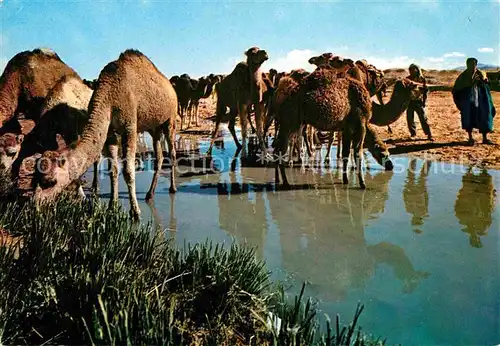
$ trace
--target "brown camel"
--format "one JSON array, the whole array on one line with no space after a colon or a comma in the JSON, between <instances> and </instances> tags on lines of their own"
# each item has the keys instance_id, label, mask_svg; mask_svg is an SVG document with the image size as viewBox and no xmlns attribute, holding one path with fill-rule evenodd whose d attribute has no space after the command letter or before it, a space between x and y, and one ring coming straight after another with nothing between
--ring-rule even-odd
<instances>
[{"instance_id":1,"label":"brown camel","mask_svg":"<svg viewBox=\"0 0 500 346\"><path fill-rule=\"evenodd\" d=\"M359 60L354 63L351 59L335 56L331 53L324 53L324 54L310 58L308 62L315 65L319 68L331 68L337 71L337 76L342 78L349 77L359 81L363 83L369 92L371 96L376 95L380 103L383 104L383 94L385 91L387 86L383 80L384 74L382 71L369 64L364 60ZM331 147L335 137L335 133L329 133L328 136L327 154L324 161L328 162L329 160ZM341 154L340 146L341 140L341 133L337 132L337 157L339 158ZM310 148L313 148L313 142L310 135L306 142L308 145L308 152L309 156L312 156L312 152Z\"/></svg>"},{"instance_id":2,"label":"brown camel","mask_svg":"<svg viewBox=\"0 0 500 346\"><path fill-rule=\"evenodd\" d=\"M17 191L28 191L34 189L33 172L28 172L30 165L26 163L33 160L47 150L59 150L73 145L78 139L89 120L88 107L93 91L86 83L76 76L64 76L49 93L42 109L40 119L36 127L26 137L19 149L19 156L13 165L13 176L17 182ZM98 159L94 164L94 174L92 186L94 192L98 190Z\"/></svg>"},{"instance_id":3,"label":"brown camel","mask_svg":"<svg viewBox=\"0 0 500 346\"><path fill-rule=\"evenodd\" d=\"M279 84L276 97L277 103L274 109L279 123L279 131L274 145L277 154L276 177L276 182L279 183L279 170L282 176L284 185L289 186L282 158L286 151L290 135L298 130L304 125L310 125L322 131L343 131L343 179L344 185L348 183L347 169L351 143L354 150L354 156L360 187L365 189L365 184L361 168L361 153L366 134L374 139L366 140L370 151L376 160L388 170L392 170L393 165L389 158L387 149L368 125L371 115L371 103L370 96L363 84L350 78L337 78L335 69L318 69L309 75L301 85L291 78L283 77Z\"/></svg>"},{"instance_id":4,"label":"brown camel","mask_svg":"<svg viewBox=\"0 0 500 346\"><path fill-rule=\"evenodd\" d=\"M318 56L311 57L308 61L310 64L315 65L319 68L325 66L329 65L330 60L335 56L331 53L324 53Z\"/></svg>"},{"instance_id":5,"label":"brown camel","mask_svg":"<svg viewBox=\"0 0 500 346\"><path fill-rule=\"evenodd\" d=\"M24 51L15 55L7 64L0 79L0 127L7 125L11 125L9 120L13 119L15 115L20 113L24 114L27 119L31 119L37 122L44 100L48 93L58 81L62 77L68 75L73 76L77 76L76 72L64 63L56 53L48 49L36 49L32 51ZM15 129L17 124L12 124Z\"/></svg>"},{"instance_id":6,"label":"brown camel","mask_svg":"<svg viewBox=\"0 0 500 346\"><path fill-rule=\"evenodd\" d=\"M114 205L118 199L118 136L121 137L124 161L124 177L128 187L132 218L138 219L140 215L135 186L135 158L138 133L149 132L152 137L156 157L154 174L150 189L146 195L146 201L153 198L163 160L163 153L160 143L163 132L166 137L172 165L170 192L176 192L175 182L176 154L174 145L175 135L175 120L177 113L177 96L170 82L145 55L135 50L126 50L114 61L105 66L100 74L97 87L89 105L90 121L84 129L81 138L74 148L58 152L45 152L40 163L41 172L39 178L41 190L36 193L36 199L54 198L65 186L78 179L98 157L105 144L112 159L111 180L111 196L110 204Z\"/></svg>"},{"instance_id":7,"label":"brown camel","mask_svg":"<svg viewBox=\"0 0 500 346\"><path fill-rule=\"evenodd\" d=\"M211 142L207 154L211 155L212 149L220 124L225 117L227 106L230 110L229 119L229 129L238 148L243 148L241 155L246 157L247 131L247 109L253 104L255 108L257 131L257 135L261 149L265 151L263 136L263 120L264 104L263 95L265 91L266 85L262 78L260 67L268 58L267 52L256 47L251 47L244 53L247 57L247 61L238 63L232 73L223 79L216 87L217 95L216 123ZM240 117L243 145L239 144L234 127L237 115Z\"/></svg>"}]
</instances>

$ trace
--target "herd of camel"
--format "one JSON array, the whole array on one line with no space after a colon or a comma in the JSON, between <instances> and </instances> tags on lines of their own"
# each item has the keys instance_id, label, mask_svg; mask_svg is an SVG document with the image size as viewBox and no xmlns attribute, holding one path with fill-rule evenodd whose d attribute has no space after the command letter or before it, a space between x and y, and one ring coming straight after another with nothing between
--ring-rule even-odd
<instances>
[{"instance_id":1,"label":"herd of camel","mask_svg":"<svg viewBox=\"0 0 500 346\"><path fill-rule=\"evenodd\" d=\"M275 137L273 144L275 157L281 158L289 151L293 152L298 138L303 136L310 154L315 131L324 131L330 134L328 153L333 140L333 133L339 133L342 140L343 182L348 184L347 171L348 161L352 147L360 188L365 187L361 166L361 152L365 146L387 171L393 168L386 145L378 138L372 126L387 126L399 119L408 106L409 101L424 91L424 86L406 79L396 80L389 103L384 104L381 98L387 87L382 72L365 61L354 61L326 53L308 60L317 67L311 74L301 69L280 73L272 69L267 73L260 72L261 65L269 58L266 51L253 46L245 52L246 60L239 63L229 75L211 75L195 80L186 74L168 78L160 72L147 56L136 50L127 50L121 53L118 59L107 64L95 81L84 80L51 49L38 49L18 53L8 62L0 79L0 169L4 177L11 176L16 194L32 193L39 200L52 199L69 187L78 187L79 178L94 164L94 187L97 187L97 165L103 154L111 159L111 204L118 201L118 158L120 144L123 161L123 175L128 188L132 217L139 218L140 214L135 187L135 162L138 134L148 132L151 136L156 159L154 163L154 174L146 200L153 198L164 158L161 141L165 136L172 165L170 192L176 192L175 174L176 158L175 142L177 116L181 117L181 130L187 116L187 126L198 122L198 107L200 99L214 95L217 99L214 131L207 154L211 155L213 145L221 122L229 122L228 127L242 156L246 156L248 121L256 133L260 149L267 153L264 137L274 122ZM277 184L281 173L283 184L288 185L283 160L278 159L275 167ZM237 138L235 128L237 116L241 123L242 144ZM250 117L251 113L255 114L255 128ZM376 94L379 103L370 100Z\"/></svg>"}]
</instances>

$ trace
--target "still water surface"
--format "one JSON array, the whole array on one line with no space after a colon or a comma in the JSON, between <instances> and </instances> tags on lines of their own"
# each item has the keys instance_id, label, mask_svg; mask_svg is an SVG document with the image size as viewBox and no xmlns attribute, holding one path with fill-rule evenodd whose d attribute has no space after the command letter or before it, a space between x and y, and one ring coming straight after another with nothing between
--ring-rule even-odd
<instances>
[{"instance_id":1,"label":"still water surface","mask_svg":"<svg viewBox=\"0 0 500 346\"><path fill-rule=\"evenodd\" d=\"M233 239L240 243L257 248L257 256L265 261L274 278L281 280L295 293L307 279L307 294L318 299L320 309L332 317L339 313L342 321L350 321L358 301L366 305L360 323L365 331L388 338L388 343L419 344L498 344L500 340L500 254L499 246L500 212L496 190L500 188L500 171L472 169L455 165L394 156L395 172L386 172L372 161L366 173L367 190L361 191L351 183L348 188L341 184L340 174L335 166L301 172L300 168L287 168L292 189L277 191L274 186L274 168L242 167L238 159L234 171L229 168L235 150L231 138L227 137L214 150L220 172L177 179L178 194L168 195L170 170L159 180L154 206L143 202L153 174L149 172L137 172L136 183L143 220L151 219L166 230L166 237L171 238L179 245L204 241L208 238L215 242L231 243ZM120 199L128 209L127 188L120 179ZM105 200L109 191L109 178L102 175L101 191ZM208 142L187 143L205 153Z\"/></svg>"}]
</instances>

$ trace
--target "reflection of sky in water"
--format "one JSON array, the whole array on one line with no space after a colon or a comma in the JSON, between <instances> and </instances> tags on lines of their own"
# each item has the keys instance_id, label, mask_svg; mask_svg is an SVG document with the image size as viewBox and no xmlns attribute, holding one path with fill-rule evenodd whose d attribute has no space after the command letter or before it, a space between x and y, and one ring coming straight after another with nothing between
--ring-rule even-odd
<instances>
[{"instance_id":1,"label":"reflection of sky in water","mask_svg":"<svg viewBox=\"0 0 500 346\"><path fill-rule=\"evenodd\" d=\"M156 213L155 221L165 228L176 231L165 234L181 246L186 242L212 241L230 243L233 236L239 242L258 247L257 256L266 260L274 278L282 280L296 291L305 279L310 282L307 292L321 301L320 308L332 317L338 312L344 321L350 320L358 300L366 305L361 318L361 324L366 331L389 338L388 343L417 344L491 344L499 341L500 271L499 246L500 209L496 208L494 190L500 186L500 172L484 171L435 162L429 165L420 160L399 157L395 159L396 169L394 173L383 171L374 163L366 174L368 190L362 191L354 187L348 189L340 183L340 177L335 170L315 173L287 168L288 180L298 188L287 191L274 191L274 170L270 168L241 168L238 162L235 173L228 170L234 147L229 137L222 148L215 147L214 151L226 168L222 173L177 179L178 192L174 197L168 194L170 170L159 181L154 209L143 202L153 173L137 172L137 189L144 221ZM126 185L120 180L120 196L128 208ZM106 176L102 182L102 193L109 193L109 182ZM206 150L207 142L201 142L201 152Z\"/></svg>"}]
</instances>

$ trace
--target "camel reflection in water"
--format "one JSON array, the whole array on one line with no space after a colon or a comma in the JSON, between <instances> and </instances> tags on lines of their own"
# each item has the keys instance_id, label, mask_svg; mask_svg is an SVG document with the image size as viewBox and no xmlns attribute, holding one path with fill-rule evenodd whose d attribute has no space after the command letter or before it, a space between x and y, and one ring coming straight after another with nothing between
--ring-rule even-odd
<instances>
[{"instance_id":1,"label":"camel reflection in water","mask_svg":"<svg viewBox=\"0 0 500 346\"><path fill-rule=\"evenodd\" d=\"M220 227L236 238L241 243L245 243L250 247L255 248L257 259L264 259L263 250L268 228L266 217L264 197L266 193L264 185L241 183L237 181L237 177L235 171L229 171L229 182L217 183L217 194L219 210L219 223Z\"/></svg>"},{"instance_id":2,"label":"camel reflection in water","mask_svg":"<svg viewBox=\"0 0 500 346\"><path fill-rule=\"evenodd\" d=\"M422 279L427 277L428 273L416 271L402 248L384 241L374 245L366 244L364 229L366 220L378 218L383 211L388 197L388 188L393 172L380 172L372 176L367 174L367 186L373 187L366 190L351 189L339 184L333 184L333 189L303 191L299 193L289 192L282 192L269 199L272 217L280 230L281 246L283 254L283 267L289 272L296 273L298 279L310 281L313 286L317 286L320 295L327 299L339 300L344 299L350 289L363 287L368 279L373 275L378 264L385 263L392 268L397 279L403 282L403 292L412 292Z\"/></svg>"},{"instance_id":3,"label":"camel reflection in water","mask_svg":"<svg viewBox=\"0 0 500 346\"><path fill-rule=\"evenodd\" d=\"M481 237L486 235L492 223L492 215L495 205L495 191L492 176L483 168L478 174L474 174L471 167L462 177L462 186L457 195L455 206L455 214L460 224L465 227L461 230L469 234L469 242L472 247L478 248L482 247Z\"/></svg>"},{"instance_id":4,"label":"camel reflection in water","mask_svg":"<svg viewBox=\"0 0 500 346\"><path fill-rule=\"evenodd\" d=\"M251 168L247 166L236 172L232 170L228 172L229 180L223 179L217 185L220 227L235 237L240 242L257 248L257 257L262 258L269 225L274 222L278 228L282 255L282 267L300 281L309 281L322 298L333 300L342 300L352 288L363 287L368 279L374 274L377 265L384 263L391 267L396 278L402 281L402 292L412 292L428 274L415 269L402 248L384 241L371 246L366 243L364 231L365 224L368 220L377 218L383 213L388 196L389 183L394 173L381 171L366 176L370 188L366 190L350 189L340 183L340 172L334 171L322 175L309 170L303 173L298 169L290 170L291 190L275 191L274 184L258 184L251 181L268 181L263 168ZM270 219L265 215L270 213Z\"/></svg>"},{"instance_id":5,"label":"camel reflection in water","mask_svg":"<svg viewBox=\"0 0 500 346\"><path fill-rule=\"evenodd\" d=\"M431 165L431 161L424 161L420 170L418 177L416 177L417 161L415 158L411 158L409 166L407 170L407 177L403 191L403 198L406 211L412 215L411 224L413 226L416 233L421 233L424 222L424 219L428 218L429 214L429 198L427 186L427 180Z\"/></svg>"},{"instance_id":6,"label":"camel reflection in water","mask_svg":"<svg viewBox=\"0 0 500 346\"><path fill-rule=\"evenodd\" d=\"M151 211L152 221L154 224L156 230L164 230L169 232L165 232L165 237L170 239L175 240L175 236L177 229L177 219L175 215L175 194L169 194L170 200L170 204L169 202L170 207L168 227L164 225L162 218L158 212L154 201L145 202Z\"/></svg>"}]
</instances>

